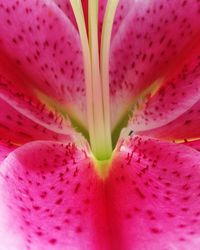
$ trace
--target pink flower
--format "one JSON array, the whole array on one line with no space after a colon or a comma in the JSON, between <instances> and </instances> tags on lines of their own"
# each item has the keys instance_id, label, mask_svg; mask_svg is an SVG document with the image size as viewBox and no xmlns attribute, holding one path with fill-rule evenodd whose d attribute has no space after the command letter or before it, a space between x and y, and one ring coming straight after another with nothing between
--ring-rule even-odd
<instances>
[{"instance_id":1,"label":"pink flower","mask_svg":"<svg viewBox=\"0 0 200 250\"><path fill-rule=\"evenodd\" d=\"M200 1L196 0L107 0L95 0L83 1L84 13L79 0L0 0L0 135L0 250L200 250L200 142Z\"/></svg>"}]
</instances>

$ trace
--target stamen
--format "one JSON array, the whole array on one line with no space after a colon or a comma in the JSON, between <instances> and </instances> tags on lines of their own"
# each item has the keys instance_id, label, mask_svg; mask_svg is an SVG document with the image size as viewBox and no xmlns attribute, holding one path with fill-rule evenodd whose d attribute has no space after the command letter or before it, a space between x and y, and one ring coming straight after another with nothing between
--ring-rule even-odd
<instances>
[{"instance_id":1,"label":"stamen","mask_svg":"<svg viewBox=\"0 0 200 250\"><path fill-rule=\"evenodd\" d=\"M85 83L86 87L87 115L90 142L92 150L96 152L94 140L95 136L94 135L94 123L93 110L92 89L92 74L91 69L90 52L87 34L82 6L81 1L79 0L70 0L71 5L75 16L79 31L81 41L84 64Z\"/></svg>"},{"instance_id":2,"label":"stamen","mask_svg":"<svg viewBox=\"0 0 200 250\"><path fill-rule=\"evenodd\" d=\"M119 0L108 0L104 17L102 31L101 41L100 58L100 66L102 82L103 102L104 116L104 120L105 132L106 136L110 135L111 133L110 109L110 104L109 83L109 56L111 36L112 32L112 28L116 11Z\"/></svg>"},{"instance_id":3,"label":"stamen","mask_svg":"<svg viewBox=\"0 0 200 250\"><path fill-rule=\"evenodd\" d=\"M97 153L96 151L96 155L100 156L97 158L101 160L109 159L112 153L111 133L110 128L110 124L106 124L106 121L104 116L105 112L103 104L104 102L104 94L102 90L102 79L100 74L99 61L99 57L98 34L98 0L89 0L88 22L89 28L88 26L89 36L89 43L91 55L92 75L93 99L94 108L95 140L96 144L97 143L96 147ZM105 129L105 123L109 128L108 132ZM110 109L105 111L110 115Z\"/></svg>"},{"instance_id":4,"label":"stamen","mask_svg":"<svg viewBox=\"0 0 200 250\"><path fill-rule=\"evenodd\" d=\"M102 45L100 53L101 57L99 61L98 27L98 0L88 0L88 24L89 42L87 35L81 1L79 0L70 0L76 19L81 39L84 63L86 91L87 105L88 125L91 149L97 160L103 161L109 159L112 153L111 127L110 124L110 111L109 88L109 53L111 33L114 16L118 1L108 1L103 27L102 38ZM100 63L101 65L101 71L100 68Z\"/></svg>"},{"instance_id":5,"label":"stamen","mask_svg":"<svg viewBox=\"0 0 200 250\"><path fill-rule=\"evenodd\" d=\"M195 142L200 140L200 137L194 137L192 138L177 139L170 139L168 140L174 143L180 144L185 143Z\"/></svg>"}]
</instances>

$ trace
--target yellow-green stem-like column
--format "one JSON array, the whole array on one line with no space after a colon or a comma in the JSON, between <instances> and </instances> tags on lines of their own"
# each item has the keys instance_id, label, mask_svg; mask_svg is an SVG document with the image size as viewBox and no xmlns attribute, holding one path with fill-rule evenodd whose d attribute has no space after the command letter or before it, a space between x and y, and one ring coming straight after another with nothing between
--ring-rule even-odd
<instances>
[{"instance_id":1,"label":"yellow-green stem-like column","mask_svg":"<svg viewBox=\"0 0 200 250\"><path fill-rule=\"evenodd\" d=\"M112 140L111 136L110 113L109 84L109 57L110 41L113 21L118 1L109 0L106 9L106 14L104 20L102 36L101 40L100 59L99 56L98 29L98 0L89 0L88 3L88 35L87 35L81 1L77 0L70 0L75 15L81 39L84 64L85 81L86 91L87 107L88 127L91 147L93 154L98 161L104 161L110 159L112 154Z\"/></svg>"}]
</instances>

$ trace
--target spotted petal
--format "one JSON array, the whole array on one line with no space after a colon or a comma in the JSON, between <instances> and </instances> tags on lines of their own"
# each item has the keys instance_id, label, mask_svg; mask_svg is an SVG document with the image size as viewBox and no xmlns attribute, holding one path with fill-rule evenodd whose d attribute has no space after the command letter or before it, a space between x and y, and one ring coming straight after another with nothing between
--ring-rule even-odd
<instances>
[{"instance_id":1,"label":"spotted petal","mask_svg":"<svg viewBox=\"0 0 200 250\"><path fill-rule=\"evenodd\" d=\"M108 249L107 235L107 225L105 221L104 197L103 193L102 182L94 171L92 163L87 157L85 152L78 148L71 142L64 144L40 141L27 144L11 153L2 164L1 169L1 176L0 228L0 249L17 250L22 250L29 249L38 250L93 249Z\"/></svg>"},{"instance_id":2,"label":"spotted petal","mask_svg":"<svg viewBox=\"0 0 200 250\"><path fill-rule=\"evenodd\" d=\"M33 140L58 140L62 141L66 140L71 136L57 133L47 129L44 127L29 119L0 98L0 131L1 139L7 140L19 145Z\"/></svg>"},{"instance_id":3,"label":"spotted petal","mask_svg":"<svg viewBox=\"0 0 200 250\"><path fill-rule=\"evenodd\" d=\"M162 1L152 0L153 1L132 1L130 9L120 26L111 44L110 63L110 88L112 111L112 126L114 127L119 120L126 111L132 109L138 97L142 95L144 90L155 82L160 84L165 85L165 96L168 101L171 97L172 92L168 86L174 79L172 78L182 72L181 69L185 63L188 67L193 60L197 61L196 57L200 54L199 40L200 36L199 30L200 20L199 15L200 3L197 1L174 0L173 4L166 0ZM178 110L179 111L180 102L189 103L190 97L186 95L181 101L177 100ZM158 92L152 101L152 105L157 106L160 95ZM187 89L187 81L182 81L182 88ZM173 87L177 88L180 83L176 82ZM180 109L180 114L188 109L187 104L184 111ZM196 82L196 86L199 86L199 82ZM193 96L195 101L196 96L198 93ZM172 108L176 110L176 104ZM160 106L164 103L159 102ZM146 108L141 115L145 113ZM160 108L162 113L162 106ZM150 91L152 95L152 89Z\"/></svg>"},{"instance_id":4,"label":"spotted petal","mask_svg":"<svg viewBox=\"0 0 200 250\"><path fill-rule=\"evenodd\" d=\"M112 230L113 249L124 249L129 250L136 249L143 250L150 249L154 250L161 249L180 249L187 250L189 249L198 250L200 243L200 187L199 183L200 173L200 156L199 152L189 147L181 145L177 145L147 138L133 137L126 143L122 144L115 157L107 184L107 199L110 219L110 223Z\"/></svg>"},{"instance_id":5,"label":"spotted petal","mask_svg":"<svg viewBox=\"0 0 200 250\"><path fill-rule=\"evenodd\" d=\"M22 77L29 88L33 88L52 98L66 106L70 112L78 113L80 118L85 121L85 100L83 68L81 47L79 35L74 26L68 18L53 1L34 0L22 1L17 1L14 3L10 0L6 1L0 0L0 21L2 28L0 32L0 39L1 63L0 68L12 64L12 73L16 72Z\"/></svg>"},{"instance_id":6,"label":"spotted petal","mask_svg":"<svg viewBox=\"0 0 200 250\"><path fill-rule=\"evenodd\" d=\"M132 6L133 1L131 0L119 0L118 6L117 7L113 24L112 30L112 34L111 39L113 39L117 33L117 30L118 32L120 26L130 10L130 9ZM102 25L103 23L106 7L108 1L106 0L99 0L99 18L98 20L99 36L101 36Z\"/></svg>"},{"instance_id":7,"label":"spotted petal","mask_svg":"<svg viewBox=\"0 0 200 250\"><path fill-rule=\"evenodd\" d=\"M55 132L63 132L68 130L70 126L68 121L64 120L64 115L58 113L54 107L50 108L50 105L46 104L44 100L40 100L34 93L33 89L28 87L24 84L27 82L23 80L14 74L4 74L4 70L2 75L0 70L0 98L5 102L22 114L31 120ZM19 85L23 83L22 87Z\"/></svg>"},{"instance_id":8,"label":"spotted petal","mask_svg":"<svg viewBox=\"0 0 200 250\"><path fill-rule=\"evenodd\" d=\"M77 29L77 26L74 14L69 0L53 0L53 3L54 1L57 5L64 13L69 19L73 24L75 28L76 27Z\"/></svg>"},{"instance_id":9,"label":"spotted petal","mask_svg":"<svg viewBox=\"0 0 200 250\"><path fill-rule=\"evenodd\" d=\"M141 134L155 137L163 139L176 140L183 140L199 138L200 136L200 129L199 131L200 125L200 101L196 102L191 108L176 119L164 126L151 130L141 132Z\"/></svg>"},{"instance_id":10,"label":"spotted petal","mask_svg":"<svg viewBox=\"0 0 200 250\"><path fill-rule=\"evenodd\" d=\"M157 91L155 95L151 96L140 108L133 113L133 117L130 122L134 131L143 131L160 127L169 123L181 116L188 115L190 111L192 111L194 106L197 114L197 108L196 104L200 98L200 66L199 68L200 57L198 56L191 62L193 63L185 64L184 65L181 70L176 73L174 77L166 81L161 88ZM179 137L184 136L181 131ZM170 137L170 131L168 135Z\"/></svg>"}]
</instances>

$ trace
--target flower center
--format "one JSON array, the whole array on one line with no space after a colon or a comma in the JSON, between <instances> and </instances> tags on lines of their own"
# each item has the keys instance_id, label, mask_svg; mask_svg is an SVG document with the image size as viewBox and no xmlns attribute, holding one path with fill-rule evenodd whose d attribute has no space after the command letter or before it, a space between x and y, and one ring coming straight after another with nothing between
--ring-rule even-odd
<instances>
[{"instance_id":1,"label":"flower center","mask_svg":"<svg viewBox=\"0 0 200 250\"><path fill-rule=\"evenodd\" d=\"M116 10L119 0L108 0L105 13L103 24L100 46L98 40L98 0L88 0L88 29L86 29L82 5L80 0L70 0L76 19L80 35L84 64L85 84L86 88L87 110L87 114L89 137L91 148L94 155L97 160L102 161L110 159L112 154L112 140L111 136L110 113L109 84L109 53L112 27Z\"/></svg>"}]
</instances>

